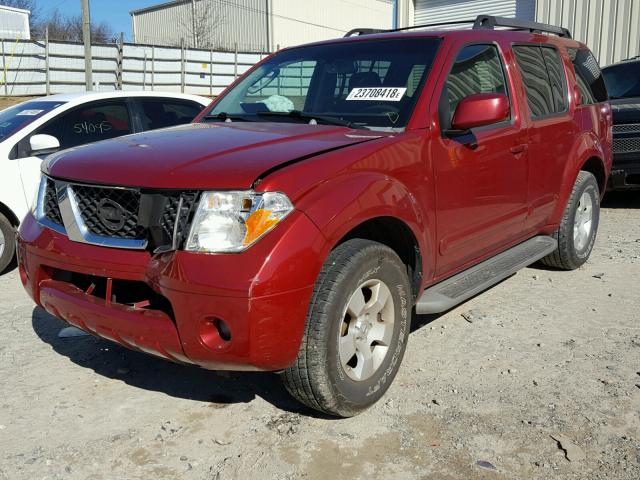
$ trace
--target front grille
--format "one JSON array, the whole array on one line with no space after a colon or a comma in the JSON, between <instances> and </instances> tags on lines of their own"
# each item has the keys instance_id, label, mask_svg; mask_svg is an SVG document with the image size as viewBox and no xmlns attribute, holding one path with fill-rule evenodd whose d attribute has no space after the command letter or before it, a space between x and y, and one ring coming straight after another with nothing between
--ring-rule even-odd
<instances>
[{"instance_id":1,"label":"front grille","mask_svg":"<svg viewBox=\"0 0 640 480\"><path fill-rule=\"evenodd\" d=\"M623 153L640 152L640 138L613 138L613 153Z\"/></svg>"},{"instance_id":2,"label":"front grille","mask_svg":"<svg viewBox=\"0 0 640 480\"><path fill-rule=\"evenodd\" d=\"M172 238L175 227L176 219L179 219L178 232L186 236L186 228L189 220L190 214L196 205L197 196L197 192L186 192L179 195L175 195L168 197L166 206L163 213L161 221L163 232L167 237ZM178 208L182 197L182 202L180 215L178 215Z\"/></svg>"},{"instance_id":3,"label":"front grille","mask_svg":"<svg viewBox=\"0 0 640 480\"><path fill-rule=\"evenodd\" d=\"M85 241L109 246L108 239L113 239L113 247L118 242L142 242L140 246L131 248L144 248L145 243L150 249L165 249L173 247L180 248L188 233L191 220L199 201L199 191L154 190L71 184L64 182L64 187L70 189L80 215L75 221L84 225L89 233L101 239L96 241L85 236ZM56 189L56 181L47 177L42 211L46 219L64 227Z\"/></svg>"},{"instance_id":4,"label":"front grille","mask_svg":"<svg viewBox=\"0 0 640 480\"><path fill-rule=\"evenodd\" d=\"M144 229L139 225L138 216L140 201L140 192L136 190L98 187L79 185L73 185L72 187L82 218L90 232L96 235L126 239L141 239L144 235ZM101 212L105 208L112 208L119 205L122 209L117 214L122 216L122 221L107 222Z\"/></svg>"},{"instance_id":5,"label":"front grille","mask_svg":"<svg viewBox=\"0 0 640 480\"><path fill-rule=\"evenodd\" d=\"M57 199L57 194L55 184L51 179L47 178L46 183L43 205L44 216L51 221L59 225L63 224L62 216L60 210Z\"/></svg>"},{"instance_id":6,"label":"front grille","mask_svg":"<svg viewBox=\"0 0 640 480\"><path fill-rule=\"evenodd\" d=\"M631 124L617 124L613 125L613 134L634 133L640 133L640 123L635 123Z\"/></svg>"}]
</instances>

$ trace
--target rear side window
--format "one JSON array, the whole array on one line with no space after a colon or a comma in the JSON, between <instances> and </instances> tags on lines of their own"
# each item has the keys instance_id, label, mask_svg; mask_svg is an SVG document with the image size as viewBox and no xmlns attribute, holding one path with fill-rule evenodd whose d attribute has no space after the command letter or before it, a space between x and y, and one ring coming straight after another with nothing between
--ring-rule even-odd
<instances>
[{"instance_id":1,"label":"rear side window","mask_svg":"<svg viewBox=\"0 0 640 480\"><path fill-rule=\"evenodd\" d=\"M149 130L189 123L200 113L204 106L196 102L186 100L174 99L148 98L139 99L142 110L142 125L144 130Z\"/></svg>"},{"instance_id":2,"label":"rear side window","mask_svg":"<svg viewBox=\"0 0 640 480\"><path fill-rule=\"evenodd\" d=\"M554 112L561 112L567 109L568 105L566 82L566 77L561 58L558 51L554 48L541 47L541 49L549 77L553 93L554 107Z\"/></svg>"},{"instance_id":3,"label":"rear side window","mask_svg":"<svg viewBox=\"0 0 640 480\"><path fill-rule=\"evenodd\" d=\"M604 79L597 62L591 51L585 48L577 49L568 47L567 51L572 61L576 76L577 83L582 97L582 104L591 104L608 101L608 95Z\"/></svg>"},{"instance_id":4,"label":"rear side window","mask_svg":"<svg viewBox=\"0 0 640 480\"><path fill-rule=\"evenodd\" d=\"M566 77L558 51L551 47L543 47L531 45L525 46L513 46L513 49L523 78L528 104L533 119L565 111L567 107Z\"/></svg>"},{"instance_id":5,"label":"rear side window","mask_svg":"<svg viewBox=\"0 0 640 480\"><path fill-rule=\"evenodd\" d=\"M453 115L458 104L461 100L468 96L481 93L507 93L505 78L499 52L495 45L480 44L466 46L461 49L446 80L439 106L440 118L442 129L450 128Z\"/></svg>"}]
</instances>

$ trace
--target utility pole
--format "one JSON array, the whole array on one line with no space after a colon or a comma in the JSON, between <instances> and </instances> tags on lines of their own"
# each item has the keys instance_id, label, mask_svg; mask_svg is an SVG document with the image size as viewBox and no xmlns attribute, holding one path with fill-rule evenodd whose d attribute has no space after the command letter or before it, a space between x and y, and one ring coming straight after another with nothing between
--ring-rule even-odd
<instances>
[{"instance_id":1,"label":"utility pole","mask_svg":"<svg viewBox=\"0 0 640 480\"><path fill-rule=\"evenodd\" d=\"M83 37L85 61L85 76L86 90L89 91L93 90L92 71L91 45L90 28L90 23L89 0L81 0L83 23Z\"/></svg>"},{"instance_id":2,"label":"utility pole","mask_svg":"<svg viewBox=\"0 0 640 480\"><path fill-rule=\"evenodd\" d=\"M194 48L198 48L198 34L196 30L197 21L196 18L196 0L192 0L191 6L192 14L192 24L193 42L193 46Z\"/></svg>"}]
</instances>

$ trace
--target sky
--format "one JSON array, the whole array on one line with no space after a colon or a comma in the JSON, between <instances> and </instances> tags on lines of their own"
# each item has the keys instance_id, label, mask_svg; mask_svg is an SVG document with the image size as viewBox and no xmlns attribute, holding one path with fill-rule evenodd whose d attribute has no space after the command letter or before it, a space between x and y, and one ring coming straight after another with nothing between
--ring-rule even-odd
<instances>
[{"instance_id":1,"label":"sky","mask_svg":"<svg viewBox=\"0 0 640 480\"><path fill-rule=\"evenodd\" d=\"M97 23L104 21L110 25L116 35L120 32L124 32L126 41L132 40L130 11L161 3L165 3L168 0L89 0L90 8L91 21ZM81 0L36 0L42 16L46 17L48 13L57 8L60 12L66 15L77 15L81 13Z\"/></svg>"}]
</instances>

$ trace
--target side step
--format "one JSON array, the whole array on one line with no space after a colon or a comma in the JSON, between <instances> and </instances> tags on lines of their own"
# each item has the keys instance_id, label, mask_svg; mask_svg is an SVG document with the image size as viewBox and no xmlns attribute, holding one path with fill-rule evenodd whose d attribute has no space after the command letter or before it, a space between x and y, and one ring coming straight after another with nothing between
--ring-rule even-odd
<instances>
[{"instance_id":1,"label":"side step","mask_svg":"<svg viewBox=\"0 0 640 480\"><path fill-rule=\"evenodd\" d=\"M547 236L537 236L513 247L487 260L455 275L425 290L416 305L416 313L421 314L427 314L443 312L468 299L551 253L557 248L557 242L554 238Z\"/></svg>"}]
</instances>

